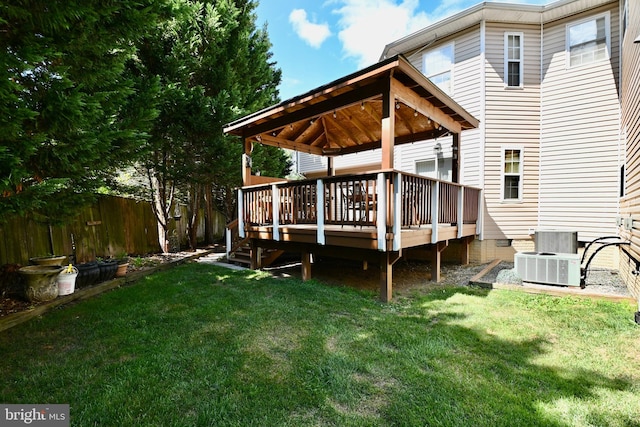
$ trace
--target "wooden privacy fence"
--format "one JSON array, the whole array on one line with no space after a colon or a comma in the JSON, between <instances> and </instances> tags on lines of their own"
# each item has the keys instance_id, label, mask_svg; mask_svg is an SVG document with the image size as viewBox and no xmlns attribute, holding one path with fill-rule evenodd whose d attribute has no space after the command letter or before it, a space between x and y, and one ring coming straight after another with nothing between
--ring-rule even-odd
<instances>
[{"instance_id":1,"label":"wooden privacy fence","mask_svg":"<svg viewBox=\"0 0 640 427\"><path fill-rule=\"evenodd\" d=\"M0 265L9 264L28 265L29 258L51 254L58 255L75 256L75 262L80 263L93 260L97 257L113 257L125 252L130 255L138 255L160 252L157 223L149 203L112 196L101 196L94 205L83 208L73 222L67 225L51 226L22 218L16 218L0 224ZM171 221L169 236L176 236L181 249L187 248L186 233L182 224ZM224 220L222 214L218 215L222 218L214 218L212 222L216 230L215 234L222 236L224 232ZM204 225L198 228L204 230Z\"/></svg>"}]
</instances>

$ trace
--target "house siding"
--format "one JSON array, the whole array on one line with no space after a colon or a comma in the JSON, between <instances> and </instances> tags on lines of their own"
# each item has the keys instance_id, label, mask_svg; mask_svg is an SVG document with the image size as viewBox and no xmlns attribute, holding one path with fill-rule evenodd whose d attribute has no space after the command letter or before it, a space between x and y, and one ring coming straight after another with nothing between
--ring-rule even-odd
<instances>
[{"instance_id":1,"label":"house siding","mask_svg":"<svg viewBox=\"0 0 640 427\"><path fill-rule=\"evenodd\" d=\"M619 74L619 17L617 3L609 7L583 13L557 22L544 24L544 38L541 131L540 210L539 227L577 230L580 241L589 241L602 236L616 234L615 219L618 212L619 190L619 173L621 149L619 139L619 103L618 96ZM566 32L567 25L602 13L610 13L610 59L572 68L568 67L566 51Z\"/></svg>"},{"instance_id":2,"label":"house siding","mask_svg":"<svg viewBox=\"0 0 640 427\"><path fill-rule=\"evenodd\" d=\"M621 216L633 218L633 226L631 230L626 230L620 226L620 234L623 239L631 242L629 251L634 259L630 259L625 253L620 253L620 270L632 294L640 300L640 276L634 273L636 269L636 260L640 260L640 43L633 43L634 39L640 35L640 3L633 1L628 1L628 26L623 42L622 77L621 82L622 128L626 137L626 162L625 195L621 200Z\"/></svg>"},{"instance_id":3,"label":"house siding","mask_svg":"<svg viewBox=\"0 0 640 427\"><path fill-rule=\"evenodd\" d=\"M484 239L528 239L530 231L537 226L538 210L539 142L540 134L540 27L531 25L507 25L503 23L486 23L486 57L484 70L486 78L485 137L484 169L485 181L485 200ZM524 156L522 161L523 173L522 197L520 202L503 202L501 193L502 169L502 150L505 146L522 148ZM522 89L505 88L504 79L504 32L522 32L524 39L524 84Z\"/></svg>"},{"instance_id":4,"label":"house siding","mask_svg":"<svg viewBox=\"0 0 640 427\"><path fill-rule=\"evenodd\" d=\"M452 97L467 111L477 118L481 112L480 96L481 86L479 75L481 69L480 58L480 27L477 25L467 31L457 34L455 38L447 38L429 48L434 49L453 42L454 46L453 89ZM461 168L460 182L466 185L481 186L481 175L480 170L482 158L480 150L480 142L481 133L479 129L463 131L460 138ZM400 169L407 172L415 173L415 162L434 159L433 147L437 143L442 144L442 157L452 158L452 137L444 137L437 140L426 141L400 146L401 154ZM409 56L412 63L418 69L422 70L422 53L429 51L425 50Z\"/></svg>"}]
</instances>

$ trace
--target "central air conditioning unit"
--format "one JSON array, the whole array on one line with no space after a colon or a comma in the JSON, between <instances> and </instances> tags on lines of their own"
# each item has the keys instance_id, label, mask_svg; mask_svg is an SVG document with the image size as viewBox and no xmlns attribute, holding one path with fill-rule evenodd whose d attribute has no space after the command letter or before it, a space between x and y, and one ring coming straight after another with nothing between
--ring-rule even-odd
<instances>
[{"instance_id":1,"label":"central air conditioning unit","mask_svg":"<svg viewBox=\"0 0 640 427\"><path fill-rule=\"evenodd\" d=\"M581 258L579 254L561 253L537 252L517 252L514 257L514 268L524 282L531 282L556 285L571 286L580 286L581 266Z\"/></svg>"}]
</instances>

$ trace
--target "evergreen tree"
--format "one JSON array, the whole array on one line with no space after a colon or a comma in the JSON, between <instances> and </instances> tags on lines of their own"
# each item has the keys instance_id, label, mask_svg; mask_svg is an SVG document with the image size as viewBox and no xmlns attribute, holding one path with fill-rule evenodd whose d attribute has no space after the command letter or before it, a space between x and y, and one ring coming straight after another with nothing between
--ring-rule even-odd
<instances>
[{"instance_id":1,"label":"evergreen tree","mask_svg":"<svg viewBox=\"0 0 640 427\"><path fill-rule=\"evenodd\" d=\"M211 209L213 188L232 188L241 184L240 171L242 144L221 134L223 126L239 116L277 102L277 86L280 80L280 72L271 61L270 45L266 29L258 30L255 25L255 2L250 0L172 0L173 18L162 23L140 44L140 61L134 64L135 74L160 79L159 106L160 112L151 133L143 166L149 179L151 195L159 225L160 245L167 251L167 231L176 197L188 206L187 224L191 246L195 248L196 230L200 208L206 206ZM273 173L281 175L287 171L286 155L279 150L272 150L271 160L276 159Z\"/></svg>"},{"instance_id":2,"label":"evergreen tree","mask_svg":"<svg viewBox=\"0 0 640 427\"><path fill-rule=\"evenodd\" d=\"M38 211L43 219L56 221L71 213L71 208L92 198L98 188L105 185L114 170L135 158L155 116L154 99L157 90L156 79L142 78L128 72L126 65L136 59L136 41L156 24L161 7L160 0L115 1L87 0L72 2L65 0L5 0L0 7L0 155L0 218Z\"/></svg>"}]
</instances>

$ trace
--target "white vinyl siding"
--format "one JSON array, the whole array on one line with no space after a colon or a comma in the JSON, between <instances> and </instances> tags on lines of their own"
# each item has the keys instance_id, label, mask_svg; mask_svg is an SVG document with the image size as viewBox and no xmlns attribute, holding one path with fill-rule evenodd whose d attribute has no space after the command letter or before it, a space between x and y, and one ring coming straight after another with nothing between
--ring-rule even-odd
<instances>
[{"instance_id":1,"label":"white vinyl siding","mask_svg":"<svg viewBox=\"0 0 640 427\"><path fill-rule=\"evenodd\" d=\"M529 237L529 230L537 227L538 213L540 117L540 52L541 40L540 27L535 25L522 25L498 23L486 23L486 58L484 71L486 80L484 174L485 206L484 239L524 239ZM505 90L505 33L522 33L523 82L521 90ZM519 185L520 193L517 202L504 200L504 148L511 146L520 149L525 155L521 161L522 173Z\"/></svg>"},{"instance_id":2,"label":"white vinyl siding","mask_svg":"<svg viewBox=\"0 0 640 427\"><path fill-rule=\"evenodd\" d=\"M482 68L480 60L480 26L477 25L463 32L456 34L455 40L445 40L442 45L454 45L454 63L452 79L455 83L455 94L452 98L474 117L480 117L481 111L481 94L484 89L481 86L481 81L478 76ZM460 136L460 184L476 186L481 186L481 164L483 157L480 149L481 129L465 130ZM402 145L396 148L401 150L401 160L400 169L411 173L415 173L415 162L421 160L430 160L434 158L433 148L436 143L440 143L442 147L442 156L446 158L452 158L452 138L448 135L435 140L425 141ZM408 56L415 68L422 69L422 56L417 52ZM396 160L400 157L396 154ZM434 49L440 47L435 45Z\"/></svg>"},{"instance_id":3,"label":"white vinyl siding","mask_svg":"<svg viewBox=\"0 0 640 427\"><path fill-rule=\"evenodd\" d=\"M566 49L568 57L568 67L577 67L609 59L610 43L610 15L608 12L603 14L587 18L573 23L567 24L566 29Z\"/></svg>"},{"instance_id":4,"label":"white vinyl siding","mask_svg":"<svg viewBox=\"0 0 640 427\"><path fill-rule=\"evenodd\" d=\"M622 155L619 138L620 129L618 92L619 80L619 53L618 6L611 5L609 10L602 9L551 25L545 25L544 34L541 153L539 227L544 228L560 228L578 231L579 239L585 241L616 233L615 220L618 211L620 162ZM566 53L567 39L567 26L597 18L605 13L610 16L611 58L606 61L599 61L583 67L569 67L569 57Z\"/></svg>"},{"instance_id":5,"label":"white vinyl siding","mask_svg":"<svg viewBox=\"0 0 640 427\"><path fill-rule=\"evenodd\" d=\"M523 57L523 50L524 36L522 32L506 32L504 39L504 58L505 56L504 66L505 86L521 88L523 85L523 72L524 68Z\"/></svg>"}]
</instances>

